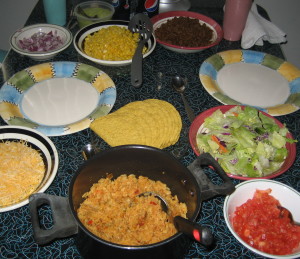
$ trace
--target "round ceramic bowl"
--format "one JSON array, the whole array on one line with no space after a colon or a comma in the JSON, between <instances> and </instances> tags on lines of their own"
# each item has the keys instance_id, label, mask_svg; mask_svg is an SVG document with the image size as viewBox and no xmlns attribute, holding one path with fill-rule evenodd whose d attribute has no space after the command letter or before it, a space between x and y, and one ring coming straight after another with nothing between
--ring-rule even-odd
<instances>
[{"instance_id":1,"label":"round ceramic bowl","mask_svg":"<svg viewBox=\"0 0 300 259\"><path fill-rule=\"evenodd\" d=\"M271 258L300 258L300 246L293 254L283 255L272 255L261 251L254 248L247 243L237 234L233 228L232 223L232 218L237 207L245 203L248 199L252 199L254 194L256 190L263 190L272 189L270 195L277 199L280 203L280 205L288 209L292 213L293 217L296 222L300 222L300 193L295 190L287 185L273 180L261 179L253 180L246 181L236 185L236 190L230 195L225 198L223 210L224 215L227 226L233 235L240 243L253 252L264 257Z\"/></svg>"},{"instance_id":2,"label":"round ceramic bowl","mask_svg":"<svg viewBox=\"0 0 300 259\"><path fill-rule=\"evenodd\" d=\"M47 137L41 133L35 130L26 127L16 126L0 126L0 142L12 141L17 142L21 141L25 141L29 147L36 150L40 153L44 163L45 167L44 177L41 182L38 186L33 193L41 193L45 191L51 184L56 176L59 162L57 150L55 146L51 140ZM13 210L28 204L29 201L27 196L25 199L13 204L6 206L0 208L0 212L3 212ZM0 181L1 184L1 178Z\"/></svg>"},{"instance_id":3,"label":"round ceramic bowl","mask_svg":"<svg viewBox=\"0 0 300 259\"><path fill-rule=\"evenodd\" d=\"M41 61L51 59L59 53L66 49L72 42L72 36L71 32L67 29L63 27L57 25L51 24L35 24L23 28L16 31L10 38L10 44L13 50L22 55L27 56L35 60ZM26 48L19 43L25 40L27 45L36 46L38 45L35 40L32 39L35 34L40 32L40 35L45 34L51 33L55 36L51 37L49 35L48 39L44 39L47 37L43 37L43 43L54 44L54 39L58 39L63 42L54 48L49 50L44 50L47 48L42 47L38 50L31 51ZM27 43L31 40L32 44Z\"/></svg>"},{"instance_id":4,"label":"round ceramic bowl","mask_svg":"<svg viewBox=\"0 0 300 259\"><path fill-rule=\"evenodd\" d=\"M107 2L101 1L86 1L88 2L83 2L78 4L74 9L74 15L76 16L79 27L82 28L88 25L95 23L106 21L111 19L115 11L114 6L111 4ZM86 17L88 16L92 18ZM86 16L84 14L88 15ZM84 13L81 12L83 11Z\"/></svg>"},{"instance_id":5,"label":"round ceramic bowl","mask_svg":"<svg viewBox=\"0 0 300 259\"><path fill-rule=\"evenodd\" d=\"M89 25L85 27L78 31L74 37L73 42L75 48L78 53L83 57L98 64L104 65L107 66L123 66L130 65L132 61L131 59L129 60L115 61L103 60L94 58L88 55L84 52L84 46L85 38L89 35L98 31L101 29L110 27L111 26L116 26L128 28L128 21L124 21L112 20L110 21L102 22ZM143 56L143 58L145 58L151 54L155 48L156 44L156 40L154 36L152 35L145 45L146 46L148 50L147 51Z\"/></svg>"},{"instance_id":6,"label":"round ceramic bowl","mask_svg":"<svg viewBox=\"0 0 300 259\"><path fill-rule=\"evenodd\" d=\"M157 42L167 49L175 52L182 53L196 53L212 47L218 44L222 40L223 36L223 32L221 26L215 21L209 17L203 15L198 13L187 11L172 11L168 12L161 13L151 18L153 24L154 32L155 36L155 30L163 24L176 17L187 17L191 18L198 19L200 24L206 24L213 32L213 36L211 40L212 43L206 46L196 47L187 47L175 45L165 42L156 37ZM193 35L196 37L198 35Z\"/></svg>"},{"instance_id":7,"label":"round ceramic bowl","mask_svg":"<svg viewBox=\"0 0 300 259\"><path fill-rule=\"evenodd\" d=\"M217 106L209 109L205 111L198 115L192 123L189 132L189 142L194 152L198 157L201 153L198 148L197 141L197 135L200 130L203 123L206 118L213 114L216 110L220 109L221 112L224 113L237 105L220 105L222 106ZM268 175L260 177L249 177L240 175L236 175L229 172L226 173L229 177L241 180L264 179L269 179L274 178L282 174L288 170L293 164L295 160L296 156L296 144L287 142L286 147L288 151L288 154L285 160L279 169L272 173ZM272 118L278 126L282 128L284 125L274 117L262 111L258 111L266 116ZM286 137L293 139L292 133L287 133Z\"/></svg>"}]
</instances>

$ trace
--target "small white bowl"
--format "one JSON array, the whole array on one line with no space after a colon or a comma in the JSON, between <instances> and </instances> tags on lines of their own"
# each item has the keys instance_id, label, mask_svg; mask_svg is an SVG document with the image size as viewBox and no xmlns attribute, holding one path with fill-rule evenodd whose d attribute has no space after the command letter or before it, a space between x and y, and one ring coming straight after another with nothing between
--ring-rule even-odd
<instances>
[{"instance_id":1,"label":"small white bowl","mask_svg":"<svg viewBox=\"0 0 300 259\"><path fill-rule=\"evenodd\" d=\"M88 35L98 31L103 28L106 28L112 26L116 26L128 28L128 21L113 20L109 20L111 21L102 22L89 25L85 27L78 31L74 37L73 42L75 48L78 53L83 57L98 64L104 65L107 66L124 66L129 65L132 63L132 59L128 60L116 61L102 60L94 58L88 55L84 52L83 47L85 39ZM153 34L145 44L148 49L148 50L143 56L143 58L145 58L151 54L155 48L156 44L156 40Z\"/></svg>"},{"instance_id":2,"label":"small white bowl","mask_svg":"<svg viewBox=\"0 0 300 259\"><path fill-rule=\"evenodd\" d=\"M250 250L255 253L265 257L278 259L281 258L300 258L300 247L294 254L284 255L272 255L258 250L254 248L241 239L236 232L235 232L231 223L231 220L234 214L236 207L240 206L245 203L248 199L252 199L256 190L265 190L270 188L273 191L269 194L277 199L283 207L287 208L292 213L293 217L296 222L300 222L300 193L295 190L289 186L279 182L273 180L261 179L255 180L249 180L236 185L236 190L230 195L225 198L223 210L224 215L227 226L236 239L242 244Z\"/></svg>"},{"instance_id":3,"label":"small white bowl","mask_svg":"<svg viewBox=\"0 0 300 259\"><path fill-rule=\"evenodd\" d=\"M57 173L58 166L59 160L57 150L55 146L51 140L46 136L39 132L33 129L25 127L19 126L0 126L0 141L18 141L23 140L27 142L28 146L35 149L39 151L44 162L45 167L45 171L43 179L37 188L33 193L43 193L50 186L54 179ZM28 198L27 198L19 202L5 207L0 207L0 213L16 209L25 205L29 202Z\"/></svg>"},{"instance_id":4,"label":"small white bowl","mask_svg":"<svg viewBox=\"0 0 300 259\"><path fill-rule=\"evenodd\" d=\"M66 49L72 42L72 36L71 32L67 29L63 27L57 25L51 24L35 24L23 28L16 31L10 38L10 44L13 50L22 55L27 56L35 60L41 61L51 59L59 53ZM48 33L52 31L53 33L57 31L57 35L61 38L63 43L57 48L52 50L46 51L29 51L22 48L19 43L20 40L31 38L32 35L38 32Z\"/></svg>"}]
</instances>

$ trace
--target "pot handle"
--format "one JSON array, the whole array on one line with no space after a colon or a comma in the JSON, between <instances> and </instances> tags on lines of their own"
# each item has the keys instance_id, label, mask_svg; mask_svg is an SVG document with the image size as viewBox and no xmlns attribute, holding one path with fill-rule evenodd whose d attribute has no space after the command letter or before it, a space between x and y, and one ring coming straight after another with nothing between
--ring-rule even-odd
<instances>
[{"instance_id":1,"label":"pot handle","mask_svg":"<svg viewBox=\"0 0 300 259\"><path fill-rule=\"evenodd\" d=\"M37 244L42 245L46 244L52 241L57 238L62 238L70 236L78 233L78 226L76 221L70 210L68 199L65 197L50 195L43 193L34 193L29 198L29 206L33 231L34 238ZM53 227L50 229L42 229L39 223L38 208L43 205L50 205L53 219Z\"/></svg>"},{"instance_id":2,"label":"pot handle","mask_svg":"<svg viewBox=\"0 0 300 259\"><path fill-rule=\"evenodd\" d=\"M207 200L220 195L228 195L235 191L235 186L217 161L208 153L203 153L194 160L187 168L192 172L196 179L200 187L201 191L201 200ZM211 182L202 169L202 166L212 166L218 175L222 178L223 182L221 185L216 185Z\"/></svg>"}]
</instances>

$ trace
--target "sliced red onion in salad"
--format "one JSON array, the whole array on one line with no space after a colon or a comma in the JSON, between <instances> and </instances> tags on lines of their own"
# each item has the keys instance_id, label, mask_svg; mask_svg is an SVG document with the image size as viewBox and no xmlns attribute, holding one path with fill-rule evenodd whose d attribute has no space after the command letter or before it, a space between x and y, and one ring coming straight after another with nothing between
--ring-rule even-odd
<instances>
[{"instance_id":1,"label":"sliced red onion in salad","mask_svg":"<svg viewBox=\"0 0 300 259\"><path fill-rule=\"evenodd\" d=\"M32 52L46 52L50 50L54 50L61 46L63 42L62 38L58 35L57 31L51 32L53 31L51 31L47 33L43 32L38 32L34 33L31 37L27 38L23 38L23 40L19 40L19 47L20 47L24 50L26 50Z\"/></svg>"}]
</instances>

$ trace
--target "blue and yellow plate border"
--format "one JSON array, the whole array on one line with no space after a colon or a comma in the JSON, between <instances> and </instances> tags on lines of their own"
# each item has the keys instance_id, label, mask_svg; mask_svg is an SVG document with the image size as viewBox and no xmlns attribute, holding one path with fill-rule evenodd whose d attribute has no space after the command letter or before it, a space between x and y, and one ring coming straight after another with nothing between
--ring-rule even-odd
<instances>
[{"instance_id":1,"label":"blue and yellow plate border","mask_svg":"<svg viewBox=\"0 0 300 259\"><path fill-rule=\"evenodd\" d=\"M220 102L227 105L248 105L245 103L241 103L224 94L220 89L217 82L217 74L222 68L228 64L236 63L240 62L258 64L272 69L276 71L285 78L288 82L290 90L290 95L284 103L269 107L254 107L265 112L273 116L280 116L295 112L300 108L300 71L297 67L286 61L272 55L261 52L249 50L228 50L215 54L207 59L201 64L199 72L199 77L202 84L206 91L213 97Z\"/></svg>"},{"instance_id":2,"label":"blue and yellow plate border","mask_svg":"<svg viewBox=\"0 0 300 259\"><path fill-rule=\"evenodd\" d=\"M48 136L59 136L74 133L88 128L91 122L98 117L108 114L114 105L116 98L116 88L114 83L110 77L101 70L92 66L86 64L74 62L54 62L44 63L32 66L16 73L7 81L3 85L0 90L0 114L4 121L9 125L22 126L34 129ZM52 78L73 78L85 81L93 86L97 91L99 95L97 106L91 114L79 121L67 125L55 126L40 125L32 121L23 114L20 108L22 99L27 90L37 83Z\"/></svg>"}]
</instances>

